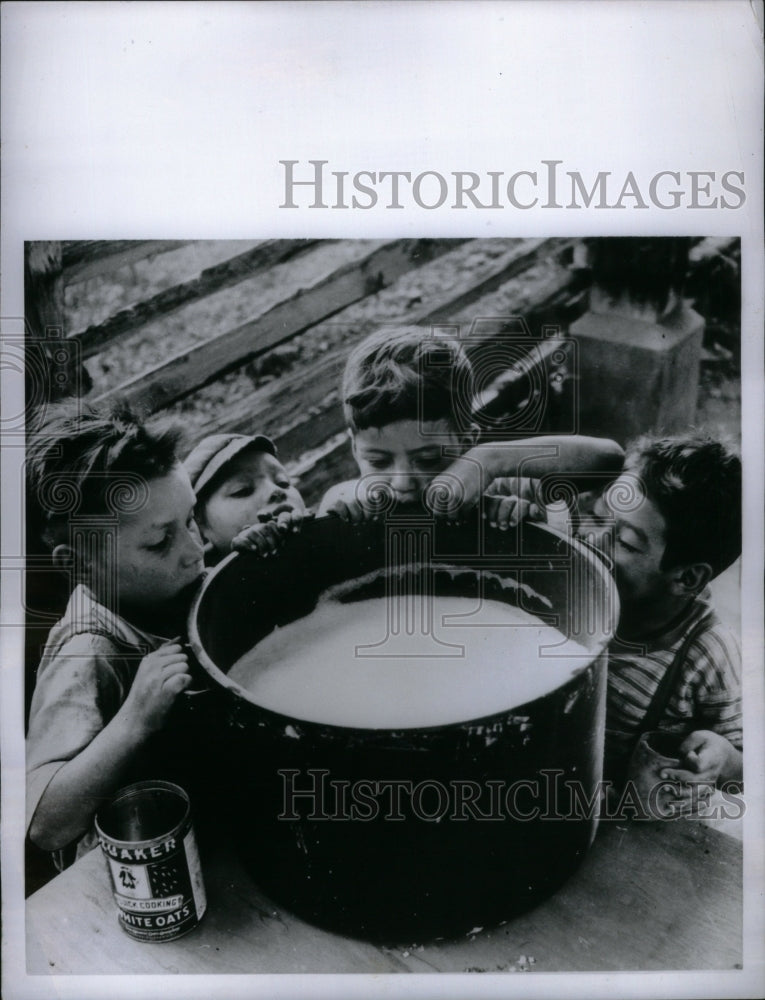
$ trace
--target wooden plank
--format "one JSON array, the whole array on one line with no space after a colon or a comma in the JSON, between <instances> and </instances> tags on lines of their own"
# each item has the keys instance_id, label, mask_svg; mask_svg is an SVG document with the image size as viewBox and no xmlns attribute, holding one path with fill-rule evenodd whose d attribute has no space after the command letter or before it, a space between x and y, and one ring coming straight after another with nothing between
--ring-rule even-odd
<instances>
[{"instance_id":1,"label":"wooden plank","mask_svg":"<svg viewBox=\"0 0 765 1000\"><path fill-rule=\"evenodd\" d=\"M42 341L48 338L59 339L64 336L65 313L62 274L62 247L59 241L30 241L25 244L24 269L25 320L27 335L36 341Z\"/></svg>"},{"instance_id":2,"label":"wooden plank","mask_svg":"<svg viewBox=\"0 0 765 1000\"><path fill-rule=\"evenodd\" d=\"M573 877L544 904L497 928L486 928L472 938L460 942L428 943L422 952L412 949L406 963L411 972L429 971L422 960L441 972L570 972L604 971L735 970L742 961L742 878L740 845L733 838L709 829L697 820L659 822L613 821L602 823L594 845Z\"/></svg>"},{"instance_id":3,"label":"wooden plank","mask_svg":"<svg viewBox=\"0 0 765 1000\"><path fill-rule=\"evenodd\" d=\"M300 457L307 451L317 447L331 437L347 430L344 416L338 393L332 393L318 405L314 407L306 419L280 432L274 437L281 454L292 457Z\"/></svg>"},{"instance_id":4,"label":"wooden plank","mask_svg":"<svg viewBox=\"0 0 765 1000\"><path fill-rule=\"evenodd\" d=\"M302 453L316 449L331 436L345 428L338 392L345 362L350 347L378 323L369 321L354 330L344 343L313 363L309 373L302 369L279 379L228 408L225 414L209 422L199 435L221 432L244 433L266 433L275 439L284 459L297 459ZM502 256L478 282L473 278L451 289L436 299L426 302L394 323L424 325L435 318L448 316L457 310L456 302L462 308L504 283L501 274L518 275L523 262L528 268L537 261L544 244L553 244L554 252L560 252L562 241L539 240L519 256L517 248ZM532 329L536 329L540 316L547 316L551 308L576 297L578 276L564 272L538 286L539 302L527 315ZM497 407L495 397L508 410L519 403L518 393L525 381L522 377L513 378L512 373L499 373L495 384L488 386L484 395L493 415ZM550 350L549 341L536 360L542 367Z\"/></svg>"},{"instance_id":5,"label":"wooden plank","mask_svg":"<svg viewBox=\"0 0 765 1000\"><path fill-rule=\"evenodd\" d=\"M26 328L25 359L25 389L28 407L33 408L52 400L84 395L92 386L89 374L83 366L78 343L70 343L65 336L65 323L66 317L62 268L62 243L55 241L30 241L25 244L24 269L25 324Z\"/></svg>"},{"instance_id":6,"label":"wooden plank","mask_svg":"<svg viewBox=\"0 0 765 1000\"><path fill-rule=\"evenodd\" d=\"M405 971L401 964L370 943L354 941L318 929L275 907L242 869L230 844L224 854L213 862L203 849L201 853L208 908L199 926L184 938L152 946L133 939L119 928L105 861L99 847L29 898L27 905L27 972L41 974L91 973L100 970L131 975L147 973L277 973L281 971L375 973Z\"/></svg>"},{"instance_id":7,"label":"wooden plank","mask_svg":"<svg viewBox=\"0 0 765 1000\"><path fill-rule=\"evenodd\" d=\"M448 323L453 315L479 299L499 288L508 281L527 270L540 259L543 250L548 257L559 255L576 244L579 240L563 238L550 238L526 241L523 246L516 247L507 254L497 260L493 267L474 285L466 284L449 292L442 301L422 310L415 322L424 325L430 323Z\"/></svg>"},{"instance_id":8,"label":"wooden plank","mask_svg":"<svg viewBox=\"0 0 765 1000\"><path fill-rule=\"evenodd\" d=\"M370 251L362 258L338 269L331 274L244 324L174 357L153 369L98 397L96 403L109 403L117 396L152 412L182 398L226 372L263 353L359 300L388 286L400 276L459 245L464 239L438 240L405 239L390 241Z\"/></svg>"},{"instance_id":9,"label":"wooden plank","mask_svg":"<svg viewBox=\"0 0 765 1000\"><path fill-rule=\"evenodd\" d=\"M303 455L286 467L294 478L305 503L310 508L316 508L326 492L330 487L359 475L351 450L350 441L344 427L340 432L331 437L307 456Z\"/></svg>"},{"instance_id":10,"label":"wooden plank","mask_svg":"<svg viewBox=\"0 0 765 1000\"><path fill-rule=\"evenodd\" d=\"M281 377L254 391L251 395L227 408L225 413L211 419L200 431L200 436L216 433L264 433L275 437L282 435L290 429L315 417L314 407L323 407L324 402L339 404L339 387L349 346L345 343L341 347L334 349L313 363L308 371L302 367Z\"/></svg>"},{"instance_id":11,"label":"wooden plank","mask_svg":"<svg viewBox=\"0 0 765 1000\"><path fill-rule=\"evenodd\" d=\"M107 240L103 241L64 241L63 246L63 263L66 285L84 281L94 276L112 272L128 264L159 254L178 249L196 241L192 240Z\"/></svg>"},{"instance_id":12,"label":"wooden plank","mask_svg":"<svg viewBox=\"0 0 765 1000\"><path fill-rule=\"evenodd\" d=\"M734 970L742 963L742 844L694 819L669 822L604 822L580 869L549 899L519 917L453 940L402 942L386 947L334 934L305 923L264 896L227 843L209 845L201 854L209 908L199 926L187 936L152 947L129 938L118 926L104 859L96 849L26 900L27 972L32 975L110 974L355 973L482 973L606 971Z\"/></svg>"},{"instance_id":13,"label":"wooden plank","mask_svg":"<svg viewBox=\"0 0 765 1000\"><path fill-rule=\"evenodd\" d=\"M533 330L539 331L543 325L556 321L562 325L566 325L587 309L587 292L590 286L589 280L585 273L579 270L573 270L566 275L560 276L555 275L535 289L533 299L525 306L528 325Z\"/></svg>"},{"instance_id":14,"label":"wooden plank","mask_svg":"<svg viewBox=\"0 0 765 1000\"><path fill-rule=\"evenodd\" d=\"M222 432L282 434L302 423L308 424L309 436L305 442L305 449L316 447L322 439L310 431L310 427L318 428L312 408L339 403L329 395L338 389L349 350L363 336L382 324L375 319L356 325L344 342L313 364L309 374L302 370L283 377L235 404L222 415L206 424L200 435ZM391 325L422 325L442 320L494 290L535 263L542 251L559 252L572 241L539 239L516 246L498 258L478 280L473 276L394 321ZM568 289L570 278L558 281L554 289L546 284L542 292L546 302L553 293ZM284 454L291 456L296 455L291 446Z\"/></svg>"},{"instance_id":15,"label":"wooden plank","mask_svg":"<svg viewBox=\"0 0 765 1000\"><path fill-rule=\"evenodd\" d=\"M206 269L196 278L163 290L158 294L112 316L102 323L93 325L73 335L81 345L83 358L90 358L122 335L135 333L143 326L161 317L166 316L209 295L248 279L260 272L304 253L320 241L306 240L268 240L245 252Z\"/></svg>"},{"instance_id":16,"label":"wooden plank","mask_svg":"<svg viewBox=\"0 0 765 1000\"><path fill-rule=\"evenodd\" d=\"M532 380L534 371L544 374L552 355L563 348L570 352L571 340L557 337L537 342L523 361L513 365L494 379L487 387L482 390L474 402L473 411L479 415L479 426L483 426L480 416L495 417L507 412L518 401L517 394L527 382Z\"/></svg>"}]
</instances>

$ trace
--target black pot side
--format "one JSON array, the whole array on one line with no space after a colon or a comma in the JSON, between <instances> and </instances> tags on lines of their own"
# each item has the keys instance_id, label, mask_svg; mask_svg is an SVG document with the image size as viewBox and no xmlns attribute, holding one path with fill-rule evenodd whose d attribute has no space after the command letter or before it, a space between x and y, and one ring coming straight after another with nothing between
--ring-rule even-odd
<instances>
[{"instance_id":1,"label":"black pot side","mask_svg":"<svg viewBox=\"0 0 765 1000\"><path fill-rule=\"evenodd\" d=\"M615 587L603 562L587 548L543 526L527 523L506 533L487 528L477 519L461 525L392 518L352 526L331 517L307 522L274 559L235 554L216 567L199 594L190 618L190 641L210 685L210 717L217 803L227 816L239 852L260 888L278 903L309 921L346 934L384 941L415 942L461 934L505 920L533 906L558 888L580 863L596 833L605 717L606 646L619 615ZM591 655L564 684L531 702L479 719L426 728L368 729L320 724L263 709L225 675L234 662L274 628L310 613L325 588L364 576L356 595L372 596L386 578L385 568L435 592L515 602L577 641ZM390 568L391 550L407 552L415 569ZM392 535L405 540L391 549Z\"/></svg>"}]
</instances>

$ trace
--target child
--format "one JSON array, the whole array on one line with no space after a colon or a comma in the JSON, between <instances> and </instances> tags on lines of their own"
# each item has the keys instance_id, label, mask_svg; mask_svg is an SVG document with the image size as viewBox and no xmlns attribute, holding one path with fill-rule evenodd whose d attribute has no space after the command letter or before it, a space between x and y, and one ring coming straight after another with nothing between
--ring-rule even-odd
<instances>
[{"instance_id":1,"label":"child","mask_svg":"<svg viewBox=\"0 0 765 1000\"><path fill-rule=\"evenodd\" d=\"M196 498L196 517L205 542L206 561L211 566L235 549L251 550L266 555L273 553L286 532L299 530L305 511L303 500L276 456L276 449L272 441L263 435L252 437L236 434L220 434L207 437L197 444L184 461Z\"/></svg>"},{"instance_id":2,"label":"child","mask_svg":"<svg viewBox=\"0 0 765 1000\"><path fill-rule=\"evenodd\" d=\"M77 857L96 843L92 821L97 808L119 787L141 773L141 758L164 723L177 697L191 683L187 660L179 641L191 593L203 573L203 547L193 516L194 498L188 476L176 458L178 432L152 430L139 423L126 409L103 414L77 401L49 407L38 429L30 437L28 453L30 500L39 507L43 538L57 568L67 569L75 585L63 618L51 630L39 668L31 706L27 745L27 825L30 841L44 850L58 853L57 866L63 866L63 849L77 843Z\"/></svg>"},{"instance_id":3,"label":"child","mask_svg":"<svg viewBox=\"0 0 765 1000\"><path fill-rule=\"evenodd\" d=\"M476 388L470 363L457 339L437 337L415 326L377 331L358 345L347 360L342 386L344 413L360 478L331 487L322 500L317 514L331 513L354 523L374 514L383 495L398 503L424 501L436 513L451 517L480 502L491 523L505 529L534 507L533 498L509 496L508 484L496 484L498 477L540 477L561 470L576 477L577 473L603 473L614 477L622 467L623 451L612 441L568 435L475 445L478 429L471 417Z\"/></svg>"},{"instance_id":4,"label":"child","mask_svg":"<svg viewBox=\"0 0 765 1000\"><path fill-rule=\"evenodd\" d=\"M665 771L668 780L719 784L742 777L742 729L740 683L740 654L736 640L715 614L707 584L736 560L741 551L741 460L718 442L702 436L639 441L628 452L624 472L597 500L592 513L595 530L606 530L613 543L614 573L621 605L618 635L610 647L606 744L606 772L617 784L623 779L630 755L650 706L658 728L686 736L681 746L682 767ZM675 812L690 811L691 788L686 784L678 793ZM670 688L652 705L662 678L671 670Z\"/></svg>"}]
</instances>

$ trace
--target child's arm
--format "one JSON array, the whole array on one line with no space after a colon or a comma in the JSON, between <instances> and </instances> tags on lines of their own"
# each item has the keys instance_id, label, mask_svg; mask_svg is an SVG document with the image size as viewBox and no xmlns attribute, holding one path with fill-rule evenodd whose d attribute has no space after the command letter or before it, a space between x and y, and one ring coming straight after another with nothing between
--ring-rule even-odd
<instances>
[{"instance_id":1,"label":"child's arm","mask_svg":"<svg viewBox=\"0 0 765 1000\"><path fill-rule=\"evenodd\" d=\"M369 513L362 504L363 493L359 480L351 480L336 485L330 488L322 499L317 512L317 517L328 515L334 515L349 523L359 523L368 517Z\"/></svg>"},{"instance_id":2,"label":"child's arm","mask_svg":"<svg viewBox=\"0 0 765 1000\"><path fill-rule=\"evenodd\" d=\"M554 474L568 477L574 486L592 487L592 474L615 478L623 468L624 452L616 442L607 439L574 435L559 436L555 435L477 445L457 459L443 472L434 478L428 489L428 500L435 512L452 517L477 504L493 480L502 477L522 476L526 479L541 479L547 475Z\"/></svg>"},{"instance_id":3,"label":"child's arm","mask_svg":"<svg viewBox=\"0 0 765 1000\"><path fill-rule=\"evenodd\" d=\"M56 771L41 796L29 827L29 839L43 850L54 851L71 843L85 832L98 808L119 786L120 780L133 756L151 734L160 728L177 697L191 682L186 655L178 643L168 643L142 659L126 700L108 724L74 757L66 762Z\"/></svg>"},{"instance_id":4,"label":"child's arm","mask_svg":"<svg viewBox=\"0 0 765 1000\"><path fill-rule=\"evenodd\" d=\"M724 625L718 622L696 640L701 646L701 655L693 661L692 667L696 675L693 689L696 725L705 726L691 732L680 746L681 767L666 769L667 779L681 782L675 805L675 811L681 814L691 811L698 798L699 785L704 784L711 788L730 782L739 782L743 779L742 726L740 678L741 672L740 649L735 635Z\"/></svg>"},{"instance_id":5,"label":"child's arm","mask_svg":"<svg viewBox=\"0 0 765 1000\"><path fill-rule=\"evenodd\" d=\"M525 519L544 521L546 516L539 480L529 479L522 477L501 477L493 481L484 492L484 502L483 515L491 527L507 530Z\"/></svg>"}]
</instances>

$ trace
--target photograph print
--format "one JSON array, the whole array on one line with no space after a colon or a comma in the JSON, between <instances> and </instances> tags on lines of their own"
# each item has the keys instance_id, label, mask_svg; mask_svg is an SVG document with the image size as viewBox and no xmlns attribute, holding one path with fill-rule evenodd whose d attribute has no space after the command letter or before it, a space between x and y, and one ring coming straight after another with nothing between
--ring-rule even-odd
<instances>
[{"instance_id":1,"label":"photograph print","mask_svg":"<svg viewBox=\"0 0 765 1000\"><path fill-rule=\"evenodd\" d=\"M741 240L735 237L584 237L30 241L24 251L26 416L25 711L26 756L25 911L28 974L492 973L724 971L742 968L744 797L741 652Z\"/></svg>"}]
</instances>

